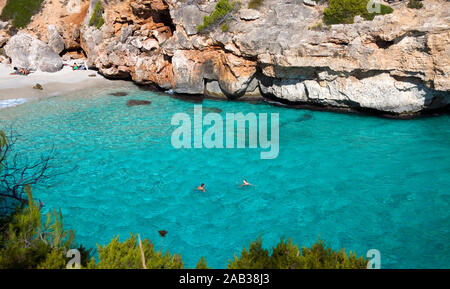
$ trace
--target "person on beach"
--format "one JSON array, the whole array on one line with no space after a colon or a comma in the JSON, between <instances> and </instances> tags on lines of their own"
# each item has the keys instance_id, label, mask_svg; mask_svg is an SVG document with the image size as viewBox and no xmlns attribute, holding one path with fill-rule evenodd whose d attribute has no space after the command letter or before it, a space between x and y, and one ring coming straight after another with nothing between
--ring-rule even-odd
<instances>
[{"instance_id":1,"label":"person on beach","mask_svg":"<svg viewBox=\"0 0 450 289\"><path fill-rule=\"evenodd\" d=\"M25 76L29 74L31 70L25 69L14 67L14 72L9 74L12 75L23 75Z\"/></svg>"},{"instance_id":2,"label":"person on beach","mask_svg":"<svg viewBox=\"0 0 450 289\"><path fill-rule=\"evenodd\" d=\"M243 180L243 184L242 182L241 187L246 186L253 186L255 185L248 183L244 178Z\"/></svg>"},{"instance_id":3,"label":"person on beach","mask_svg":"<svg viewBox=\"0 0 450 289\"><path fill-rule=\"evenodd\" d=\"M199 187L196 188L196 190L200 190L201 191L206 192L205 188L205 184L202 183Z\"/></svg>"}]
</instances>

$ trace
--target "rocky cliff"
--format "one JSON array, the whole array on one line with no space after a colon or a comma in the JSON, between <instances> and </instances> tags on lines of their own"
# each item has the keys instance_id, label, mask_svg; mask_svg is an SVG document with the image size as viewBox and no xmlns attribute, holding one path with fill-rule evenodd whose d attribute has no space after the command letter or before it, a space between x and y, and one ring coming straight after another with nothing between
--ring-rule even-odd
<instances>
[{"instance_id":1,"label":"rocky cliff","mask_svg":"<svg viewBox=\"0 0 450 289\"><path fill-rule=\"evenodd\" d=\"M411 114L426 110L444 107L450 105L450 44L450 2L443 0L425 0L423 9L409 9L403 2L391 4L394 14L378 16L372 21L366 21L356 16L355 23L328 27L317 25L321 20L324 6L311 1L295 0L265 0L259 9L247 9L249 0L242 0L240 7L231 17L227 29L216 28L206 33L198 33L197 28L214 9L217 1L207 0L90 0L61 0L54 3L47 1L41 13L35 16L27 30L48 43L57 53L78 50L86 54L89 65L96 68L107 77L133 80L138 83L154 85L162 89L185 94L202 94L235 99L245 97L264 98L292 104L303 104L332 108L381 111L396 115ZM104 23L100 29L89 23L98 1L102 2ZM54 18L44 17L49 10Z\"/></svg>"}]
</instances>

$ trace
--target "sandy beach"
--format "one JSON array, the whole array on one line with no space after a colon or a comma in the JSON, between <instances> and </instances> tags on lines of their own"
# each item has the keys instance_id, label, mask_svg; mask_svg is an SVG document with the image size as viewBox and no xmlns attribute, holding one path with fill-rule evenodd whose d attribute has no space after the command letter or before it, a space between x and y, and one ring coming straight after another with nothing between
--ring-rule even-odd
<instances>
[{"instance_id":1,"label":"sandy beach","mask_svg":"<svg viewBox=\"0 0 450 289\"><path fill-rule=\"evenodd\" d=\"M0 64L0 108L3 108L18 105L29 101L33 101L49 97L66 94L71 92L96 86L120 87L130 85L130 83L125 81L118 81L108 80L93 70L87 70L73 71L70 66L64 66L62 70L54 73L50 73L39 71L35 71L27 76L15 75L9 74L14 71L10 65ZM40 84L44 90L33 89L36 84ZM88 76L95 75L95 77Z\"/></svg>"}]
</instances>

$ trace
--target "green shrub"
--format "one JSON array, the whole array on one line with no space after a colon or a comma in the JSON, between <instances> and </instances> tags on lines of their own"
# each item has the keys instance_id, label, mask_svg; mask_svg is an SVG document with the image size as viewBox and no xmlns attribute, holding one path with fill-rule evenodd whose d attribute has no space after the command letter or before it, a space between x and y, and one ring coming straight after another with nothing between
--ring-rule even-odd
<instances>
[{"instance_id":1,"label":"green shrub","mask_svg":"<svg viewBox=\"0 0 450 289\"><path fill-rule=\"evenodd\" d=\"M239 2L234 1L230 3L229 0L219 0L216 5L214 11L209 16L205 16L201 25L197 26L197 33L201 33L214 28L217 24L223 21L226 21L228 16L230 16L239 5ZM222 24L222 32L224 28ZM228 29L228 25L224 27Z\"/></svg>"},{"instance_id":2,"label":"green shrub","mask_svg":"<svg viewBox=\"0 0 450 289\"><path fill-rule=\"evenodd\" d=\"M419 9L423 8L423 4L422 1L418 0L409 0L407 7L410 8L415 9Z\"/></svg>"},{"instance_id":3,"label":"green shrub","mask_svg":"<svg viewBox=\"0 0 450 289\"><path fill-rule=\"evenodd\" d=\"M263 0L250 0L249 5L248 3L248 8L251 9L256 9L260 8L263 4Z\"/></svg>"},{"instance_id":4,"label":"green shrub","mask_svg":"<svg viewBox=\"0 0 450 289\"><path fill-rule=\"evenodd\" d=\"M110 243L105 246L97 246L98 256L99 261L97 263L93 257L91 261L88 265L88 268L107 269L143 269L142 256L136 235L130 234L130 237L123 242L119 242L119 238L118 236L112 239ZM145 259L145 264L148 269L183 269L184 265L181 259L181 256L176 254L172 255L168 252L164 253L164 254L160 251L155 250L153 243L146 239L141 241Z\"/></svg>"},{"instance_id":5,"label":"green shrub","mask_svg":"<svg viewBox=\"0 0 450 289\"><path fill-rule=\"evenodd\" d=\"M228 265L228 269L365 269L367 266L367 261L362 257L357 258L355 253L350 252L347 254L343 248L339 251L335 251L330 248L326 248L323 241L319 239L311 248L304 247L301 249L290 240L286 242L282 239L273 249L270 255L268 250L263 248L261 237L258 240L251 243L248 250L244 248L239 259L236 255L233 260L229 260Z\"/></svg>"},{"instance_id":6,"label":"green shrub","mask_svg":"<svg viewBox=\"0 0 450 289\"><path fill-rule=\"evenodd\" d=\"M39 204L33 201L30 187L26 188L28 196L28 207L18 210L15 214L10 217L10 221L7 228L6 227L1 231L0 238L0 268L64 268L65 263L64 254L68 249L72 247L74 236L73 231L64 231L61 212L57 213L55 210L46 214L46 218L42 218Z\"/></svg>"},{"instance_id":7,"label":"green shrub","mask_svg":"<svg viewBox=\"0 0 450 289\"><path fill-rule=\"evenodd\" d=\"M31 17L39 11L41 7L43 0L8 0L0 16L0 20L1 19L5 21L12 20L13 26L19 28L23 28L27 26L31 21Z\"/></svg>"},{"instance_id":8,"label":"green shrub","mask_svg":"<svg viewBox=\"0 0 450 289\"><path fill-rule=\"evenodd\" d=\"M369 0L329 0L329 7L324 10L324 20L325 24L329 25L334 24L349 24L353 23L355 15L359 15L367 20L372 20L377 15L383 15L392 13L394 11L391 7L381 4L380 13L369 13L367 6Z\"/></svg>"},{"instance_id":9,"label":"green shrub","mask_svg":"<svg viewBox=\"0 0 450 289\"><path fill-rule=\"evenodd\" d=\"M100 0L98 0L95 7L89 22L89 26L94 26L98 29L100 29L104 23L103 12L104 14L104 9L100 2Z\"/></svg>"},{"instance_id":10,"label":"green shrub","mask_svg":"<svg viewBox=\"0 0 450 289\"><path fill-rule=\"evenodd\" d=\"M195 269L211 269L209 266L208 268L205 257L202 257L198 263L197 264Z\"/></svg>"},{"instance_id":11,"label":"green shrub","mask_svg":"<svg viewBox=\"0 0 450 289\"><path fill-rule=\"evenodd\" d=\"M222 32L226 32L229 30L229 26L228 23L225 23L221 25L221 30Z\"/></svg>"}]
</instances>

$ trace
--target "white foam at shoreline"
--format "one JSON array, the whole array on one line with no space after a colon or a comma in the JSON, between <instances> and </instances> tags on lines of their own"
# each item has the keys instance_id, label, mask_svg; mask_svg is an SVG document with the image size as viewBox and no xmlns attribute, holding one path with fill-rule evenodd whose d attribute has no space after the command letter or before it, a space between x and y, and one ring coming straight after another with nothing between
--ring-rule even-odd
<instances>
[{"instance_id":1,"label":"white foam at shoreline","mask_svg":"<svg viewBox=\"0 0 450 289\"><path fill-rule=\"evenodd\" d=\"M16 106L24 103L27 102L27 99L23 98L14 98L16 99L12 99L0 100L0 109L10 107Z\"/></svg>"}]
</instances>

